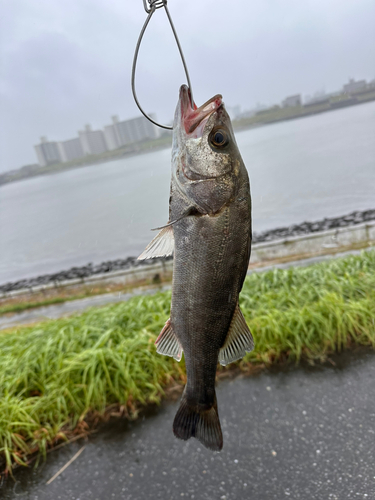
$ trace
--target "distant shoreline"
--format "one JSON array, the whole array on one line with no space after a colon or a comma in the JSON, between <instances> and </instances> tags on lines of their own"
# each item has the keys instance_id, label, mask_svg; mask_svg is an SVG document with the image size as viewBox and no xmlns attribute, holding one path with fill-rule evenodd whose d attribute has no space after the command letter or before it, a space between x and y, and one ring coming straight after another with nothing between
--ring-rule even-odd
<instances>
[{"instance_id":1,"label":"distant shoreline","mask_svg":"<svg viewBox=\"0 0 375 500\"><path fill-rule=\"evenodd\" d=\"M10 171L0 174L0 186L6 184L23 180L43 175L48 175L58 173L69 170L111 161L168 148L171 147L172 135L166 135L156 140L132 144L114 151L108 151L99 155L93 155L73 161L45 166L33 165ZM242 131L247 129L256 128L266 125L294 119L307 117L318 114L336 110L351 106L368 103L375 100L375 91L364 92L355 96L341 96L341 99L334 102L317 103L313 105L284 108L277 106L262 111L248 118L233 120L233 128L237 131Z\"/></svg>"},{"instance_id":2,"label":"distant shoreline","mask_svg":"<svg viewBox=\"0 0 375 500\"><path fill-rule=\"evenodd\" d=\"M78 168L86 167L117 160L122 158L135 156L146 153L165 149L171 145L171 137L164 137L160 144L152 145L148 143L144 143L142 148L134 148L122 149L121 152L112 151L114 154L103 157L102 155L93 155L80 159L81 161L77 162L71 161L72 162L61 163L45 166L44 167L37 165L30 171L22 171L22 168L0 174L0 187L6 184L44 175L51 175Z\"/></svg>"}]
</instances>

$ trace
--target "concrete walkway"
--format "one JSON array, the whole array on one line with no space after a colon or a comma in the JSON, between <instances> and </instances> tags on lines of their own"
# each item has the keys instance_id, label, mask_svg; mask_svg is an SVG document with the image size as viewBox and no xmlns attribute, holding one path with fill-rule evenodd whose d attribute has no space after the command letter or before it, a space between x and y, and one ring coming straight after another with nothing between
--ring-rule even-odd
<instances>
[{"instance_id":1,"label":"concrete walkway","mask_svg":"<svg viewBox=\"0 0 375 500\"><path fill-rule=\"evenodd\" d=\"M0 316L0 330L16 326L44 321L50 319L55 319L81 312L91 307L98 307L113 303L122 302L130 299L131 297L141 295L151 295L171 288L171 285L167 285L150 289L138 289L130 293L123 293L119 292L99 295L82 299L74 300L60 304L41 307L29 310L19 313L7 316Z\"/></svg>"},{"instance_id":2,"label":"concrete walkway","mask_svg":"<svg viewBox=\"0 0 375 500\"><path fill-rule=\"evenodd\" d=\"M83 311L90 307L101 306L113 303L125 301L135 295L148 294L153 294L160 290L166 290L171 288L169 284L162 287L147 289L138 289L130 293L113 293L100 295L77 300L69 301L62 304L53 305L42 307L11 315L4 316L0 316L0 330L25 324L35 323L49 319L54 319ZM353 254L359 254L361 250L348 251L348 252L331 255L319 256L282 264L275 264L270 266L262 267L249 271L248 275L254 272L262 272L277 268L280 269L286 269L292 267L304 267L316 263ZM374 247L370 247L367 251L374 250Z\"/></svg>"},{"instance_id":3,"label":"concrete walkway","mask_svg":"<svg viewBox=\"0 0 375 500\"><path fill-rule=\"evenodd\" d=\"M295 500L369 500L375 498L375 391L373 382L375 377L375 356L373 352L358 351L356 355L343 354L334 358L335 366L327 367L291 369L283 372L264 372L260 375L221 382L216 390L224 437L224 447L221 453L210 452L194 439L184 442L174 438L171 425L179 403L167 403L135 422L115 421L89 440L80 456L50 484L46 484L81 448L84 443L75 443L50 454L46 463L36 470L16 470L16 484L11 479L0 491L0 497L5 500L21 498L25 500L139 500L157 499L170 500L192 499L199 500L280 500L289 498Z\"/></svg>"}]
</instances>

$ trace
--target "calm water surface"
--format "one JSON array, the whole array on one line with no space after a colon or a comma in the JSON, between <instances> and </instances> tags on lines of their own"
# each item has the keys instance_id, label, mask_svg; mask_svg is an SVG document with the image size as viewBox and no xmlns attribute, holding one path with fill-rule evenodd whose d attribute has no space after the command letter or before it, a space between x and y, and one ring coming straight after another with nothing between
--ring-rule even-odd
<instances>
[{"instance_id":1,"label":"calm water surface","mask_svg":"<svg viewBox=\"0 0 375 500\"><path fill-rule=\"evenodd\" d=\"M34 178L0 187L0 283L51 272L90 262L97 263L107 260L139 254L154 235L149 229L167 223L170 174L170 149L47 176ZM280 123L237 133L236 138L250 176L253 205L253 227L256 232L286 225L346 214L352 211L375 208L375 102L306 118Z\"/></svg>"}]
</instances>

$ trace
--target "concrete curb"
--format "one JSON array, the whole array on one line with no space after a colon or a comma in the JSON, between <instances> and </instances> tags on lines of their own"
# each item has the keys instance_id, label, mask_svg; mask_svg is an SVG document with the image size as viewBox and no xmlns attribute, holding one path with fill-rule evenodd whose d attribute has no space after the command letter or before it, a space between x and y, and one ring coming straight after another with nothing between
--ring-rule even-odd
<instances>
[{"instance_id":1,"label":"concrete curb","mask_svg":"<svg viewBox=\"0 0 375 500\"><path fill-rule=\"evenodd\" d=\"M375 221L373 221L352 226L328 230L320 232L257 244L252 247L250 266L262 264L267 264L271 261L283 259L300 259L314 256L332 254L345 251L357 247L365 248L371 246L375 243Z\"/></svg>"}]
</instances>

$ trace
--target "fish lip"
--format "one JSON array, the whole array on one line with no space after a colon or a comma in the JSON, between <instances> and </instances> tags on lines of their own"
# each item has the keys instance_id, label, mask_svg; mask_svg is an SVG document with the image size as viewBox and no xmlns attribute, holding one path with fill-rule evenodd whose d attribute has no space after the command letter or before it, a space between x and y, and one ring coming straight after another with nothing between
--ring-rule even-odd
<instances>
[{"instance_id":1,"label":"fish lip","mask_svg":"<svg viewBox=\"0 0 375 500\"><path fill-rule=\"evenodd\" d=\"M201 125L202 130L205 123L211 114L218 110L222 105L222 95L218 94L207 101L198 108L196 104L191 102L191 95L190 90L186 85L182 85L180 89L181 117L181 121L187 134L191 134Z\"/></svg>"}]
</instances>

